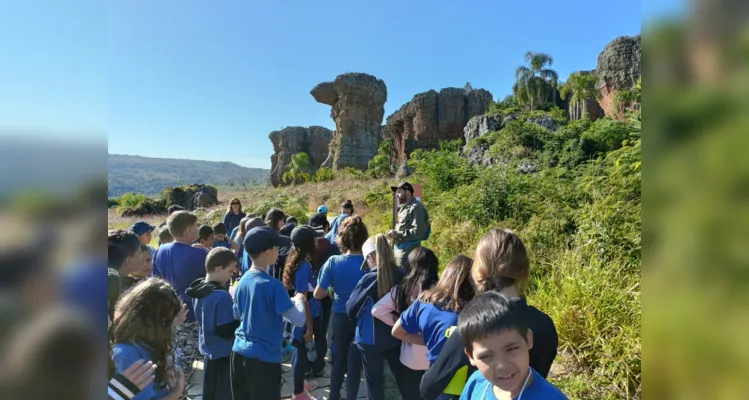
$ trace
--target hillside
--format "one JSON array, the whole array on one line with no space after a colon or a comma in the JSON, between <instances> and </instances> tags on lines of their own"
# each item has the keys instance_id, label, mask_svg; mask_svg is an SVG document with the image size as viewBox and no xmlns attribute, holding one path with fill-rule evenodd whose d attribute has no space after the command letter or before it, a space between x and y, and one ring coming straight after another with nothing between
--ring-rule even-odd
<instances>
[{"instance_id":1,"label":"hillside","mask_svg":"<svg viewBox=\"0 0 749 400\"><path fill-rule=\"evenodd\" d=\"M220 186L264 185L268 183L269 170L258 168L246 168L230 162L217 162L193 160L156 158L125 155L108 154L108 196L113 197L129 192L151 195L158 193L167 186L198 183Z\"/></svg>"}]
</instances>

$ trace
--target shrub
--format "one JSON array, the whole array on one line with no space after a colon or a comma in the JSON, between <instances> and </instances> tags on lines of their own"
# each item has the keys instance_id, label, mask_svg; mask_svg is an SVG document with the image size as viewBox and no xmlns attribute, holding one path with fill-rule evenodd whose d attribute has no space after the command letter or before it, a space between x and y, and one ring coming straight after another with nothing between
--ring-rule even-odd
<instances>
[{"instance_id":1,"label":"shrub","mask_svg":"<svg viewBox=\"0 0 749 400\"><path fill-rule=\"evenodd\" d=\"M367 175L373 178L379 178L386 177L392 174L391 167L392 169L392 165L390 162L390 157L386 155L382 154L377 154L369 161L368 166Z\"/></svg>"},{"instance_id":2,"label":"shrub","mask_svg":"<svg viewBox=\"0 0 749 400\"><path fill-rule=\"evenodd\" d=\"M359 170L352 167L347 167L340 170L339 169L337 173L340 178L354 180L363 180L367 179L367 175L363 172Z\"/></svg>"},{"instance_id":3,"label":"shrub","mask_svg":"<svg viewBox=\"0 0 749 400\"><path fill-rule=\"evenodd\" d=\"M136 216L141 217L151 215L166 213L166 203L162 200L154 200L142 194L130 193L126 193L121 196L119 200L119 205L117 209L121 216Z\"/></svg>"},{"instance_id":4,"label":"shrub","mask_svg":"<svg viewBox=\"0 0 749 400\"><path fill-rule=\"evenodd\" d=\"M335 176L333 172L330 168L324 167L322 167L317 170L312 179L313 182L322 182L331 181L335 179Z\"/></svg>"},{"instance_id":5,"label":"shrub","mask_svg":"<svg viewBox=\"0 0 749 400\"><path fill-rule=\"evenodd\" d=\"M120 204L120 199L116 197L112 198L108 198L108 204L107 208L115 208L119 206Z\"/></svg>"},{"instance_id":6,"label":"shrub","mask_svg":"<svg viewBox=\"0 0 749 400\"><path fill-rule=\"evenodd\" d=\"M440 149L427 151L419 149L412 153L408 165L425 176L433 186L434 189L440 191L448 191L458 186L472 182L476 176L476 167L471 164L466 158L460 156L459 151L461 144L460 140L450 142L440 141Z\"/></svg>"},{"instance_id":7,"label":"shrub","mask_svg":"<svg viewBox=\"0 0 749 400\"><path fill-rule=\"evenodd\" d=\"M604 118L596 121L581 136L581 145L584 153L588 156L593 156L620 148L623 141L629 138L632 129L627 123Z\"/></svg>"}]
</instances>

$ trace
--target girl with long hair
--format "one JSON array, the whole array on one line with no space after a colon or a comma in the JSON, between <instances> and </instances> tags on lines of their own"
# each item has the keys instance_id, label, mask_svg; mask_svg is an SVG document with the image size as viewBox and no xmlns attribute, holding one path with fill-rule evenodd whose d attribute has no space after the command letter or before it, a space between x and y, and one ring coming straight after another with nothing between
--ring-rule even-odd
<instances>
[{"instance_id":1,"label":"girl with long hair","mask_svg":"<svg viewBox=\"0 0 749 400\"><path fill-rule=\"evenodd\" d=\"M181 309L181 300L171 285L162 279L150 278L135 286L121 298L116 307L113 328L114 344L112 350L116 371L122 373L135 362L142 359L156 364L153 381L133 398L137 400L154 399L176 400L181 397L185 386L185 375L175 367L172 357L173 344L172 329L174 321Z\"/></svg>"},{"instance_id":2,"label":"girl with long hair","mask_svg":"<svg viewBox=\"0 0 749 400\"><path fill-rule=\"evenodd\" d=\"M449 262L436 285L430 289L420 293L418 297L400 317L393 327L392 333L395 337L407 342L427 345L427 357L430 364L434 362L447 340L446 332L451 327L457 324L458 313L474 296L474 288L471 276L471 267L474 261L463 255L458 255Z\"/></svg>"},{"instance_id":3,"label":"girl with long hair","mask_svg":"<svg viewBox=\"0 0 749 400\"><path fill-rule=\"evenodd\" d=\"M438 260L435 254L429 249L425 247L418 247L409 254L409 262L410 268L405 277L372 307L372 315L380 321L392 327L403 313L418 297L420 293L433 287L439 281L438 270ZM423 374L429 367L426 346L409 343L405 341L401 343L399 360L403 366L401 370L403 385L401 389L403 399L419 399L419 383Z\"/></svg>"},{"instance_id":4,"label":"girl with long hair","mask_svg":"<svg viewBox=\"0 0 749 400\"><path fill-rule=\"evenodd\" d=\"M346 392L349 396L358 393L362 362L360 352L353 343L356 329L356 322L351 320L346 313L346 304L359 280L364 276L365 272L361 268L364 262L362 247L369 235L366 226L358 215L344 219L338 235L338 246L344 254L330 257L321 270L314 293L315 299L321 299L328 295L328 289L332 286L334 295L332 320L333 328L333 368L331 374L330 400L339 400L345 373L348 373Z\"/></svg>"},{"instance_id":5,"label":"girl with long hair","mask_svg":"<svg viewBox=\"0 0 749 400\"><path fill-rule=\"evenodd\" d=\"M558 338L553 320L543 312L527 304L523 294L530 275L530 263L525 246L520 238L510 229L494 228L485 234L478 244L475 255L475 261L471 270L477 294L493 291L498 292L525 305L528 327L533 333L533 346L529 351L529 365L545 379L557 354ZM476 369L470 365L469 359L465 354L462 340L457 329L450 336L431 369L425 374L421 384L421 393L424 398L429 399L437 397L449 387L451 393L461 393L467 379ZM459 374L461 379L457 381L459 371L466 371Z\"/></svg>"},{"instance_id":6,"label":"girl with long hair","mask_svg":"<svg viewBox=\"0 0 749 400\"><path fill-rule=\"evenodd\" d=\"M294 329L292 345L296 348L293 358L292 365L294 386L292 400L306 399L312 399L307 392L316 388L318 383L305 383L304 378L307 373L314 376L321 376L325 366L325 362L323 356L316 357L309 365L307 343L313 342L316 354L324 354L326 346L325 336L322 332L321 309L320 300L310 297L317 284L313 266L317 264L316 246L318 238L323 235L309 226L303 225L293 229L291 233L291 239L294 246L288 258L284 269L283 280L284 285L292 295L301 293L308 297L308 306L306 310L306 326Z\"/></svg>"},{"instance_id":7,"label":"girl with long hair","mask_svg":"<svg viewBox=\"0 0 749 400\"><path fill-rule=\"evenodd\" d=\"M355 341L361 351L366 379L366 384L370 399L379 400L384 400L384 363L387 362L404 397L402 374L402 365L399 359L400 354L401 342L393 337L390 332L390 326L373 317L371 311L374 303L384 296L388 295L402 277L402 271L396 266L393 256L392 246L388 242L386 237L380 234L368 240L365 244L363 250L366 257L366 262L370 268L354 289L347 303L347 311L349 318L357 321Z\"/></svg>"},{"instance_id":8,"label":"girl with long hair","mask_svg":"<svg viewBox=\"0 0 749 400\"><path fill-rule=\"evenodd\" d=\"M240 225L240 221L247 215L242 211L241 201L237 198L232 198L230 204L224 217L223 222L226 227L227 232L231 232L234 228Z\"/></svg>"}]
</instances>

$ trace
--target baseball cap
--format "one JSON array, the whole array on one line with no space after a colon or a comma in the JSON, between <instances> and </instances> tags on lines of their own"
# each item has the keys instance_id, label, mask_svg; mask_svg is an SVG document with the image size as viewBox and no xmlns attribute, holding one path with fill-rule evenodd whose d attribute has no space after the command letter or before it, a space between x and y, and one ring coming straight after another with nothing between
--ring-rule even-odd
<instances>
[{"instance_id":1,"label":"baseball cap","mask_svg":"<svg viewBox=\"0 0 749 400\"><path fill-rule=\"evenodd\" d=\"M325 214L319 213L318 214L314 214L310 217L307 224L316 230L322 230L328 223L327 217Z\"/></svg>"},{"instance_id":2,"label":"baseball cap","mask_svg":"<svg viewBox=\"0 0 749 400\"><path fill-rule=\"evenodd\" d=\"M404 181L405 182L402 182L396 186L391 186L391 190L394 192L401 188L410 191L412 195L414 191L414 190L413 186L409 183Z\"/></svg>"},{"instance_id":3,"label":"baseball cap","mask_svg":"<svg viewBox=\"0 0 749 400\"><path fill-rule=\"evenodd\" d=\"M259 226L251 229L246 235L243 242L243 246L248 254L257 254L268 250L276 246L280 247L285 245L286 243L278 233L269 226Z\"/></svg>"},{"instance_id":4,"label":"baseball cap","mask_svg":"<svg viewBox=\"0 0 749 400\"><path fill-rule=\"evenodd\" d=\"M376 251L375 237L369 237L364 243L362 247L362 254L364 258L364 261L360 269L363 270L368 270L367 257Z\"/></svg>"},{"instance_id":5,"label":"baseball cap","mask_svg":"<svg viewBox=\"0 0 749 400\"><path fill-rule=\"evenodd\" d=\"M326 206L324 205L320 205L322 206L318 207L317 212L319 214L324 214L328 212L328 210Z\"/></svg>"},{"instance_id":6,"label":"baseball cap","mask_svg":"<svg viewBox=\"0 0 749 400\"><path fill-rule=\"evenodd\" d=\"M323 233L319 231L308 225L302 225L293 229L290 236L291 241L294 245L299 247L303 246L316 238L322 237Z\"/></svg>"},{"instance_id":7,"label":"baseball cap","mask_svg":"<svg viewBox=\"0 0 749 400\"><path fill-rule=\"evenodd\" d=\"M134 224L130 229L130 230L139 236L143 234L148 232L152 232L155 228L155 226L153 226L144 221L139 221Z\"/></svg>"}]
</instances>

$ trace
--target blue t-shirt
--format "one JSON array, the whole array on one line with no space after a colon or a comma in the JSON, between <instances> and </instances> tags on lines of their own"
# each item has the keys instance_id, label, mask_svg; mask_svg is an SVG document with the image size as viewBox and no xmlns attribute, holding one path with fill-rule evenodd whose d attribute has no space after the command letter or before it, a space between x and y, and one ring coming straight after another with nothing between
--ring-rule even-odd
<instances>
[{"instance_id":1,"label":"blue t-shirt","mask_svg":"<svg viewBox=\"0 0 749 400\"><path fill-rule=\"evenodd\" d=\"M232 248L231 244L228 240L224 239L225 240L217 241L219 240L214 241L213 248L220 247L224 247L228 249L230 249Z\"/></svg>"},{"instance_id":2,"label":"blue t-shirt","mask_svg":"<svg viewBox=\"0 0 749 400\"><path fill-rule=\"evenodd\" d=\"M297 293L301 293L306 292L313 293L317 283L311 265L305 260L294 275L294 291ZM321 315L321 301L313 298L312 297L309 301L310 312L313 319ZM306 330L306 326L301 327L296 327L293 333L294 339L302 341L301 340Z\"/></svg>"},{"instance_id":3,"label":"blue t-shirt","mask_svg":"<svg viewBox=\"0 0 749 400\"><path fill-rule=\"evenodd\" d=\"M161 277L170 283L180 296L183 302L187 304L189 311L187 318L188 323L196 321L192 301L185 293L190 284L197 279L205 277L206 273L205 264L207 253L204 249L198 248L194 248L189 245L176 242L172 242L159 247L153 259L153 276Z\"/></svg>"},{"instance_id":4,"label":"blue t-shirt","mask_svg":"<svg viewBox=\"0 0 749 400\"><path fill-rule=\"evenodd\" d=\"M107 260L101 260L91 259L89 260L83 260L76 266L68 269L66 275L64 275L61 292L64 300L67 304L78 309L83 312L93 326L102 326L107 314L108 310L106 301L101 300L108 297L108 275Z\"/></svg>"},{"instance_id":5,"label":"blue t-shirt","mask_svg":"<svg viewBox=\"0 0 749 400\"><path fill-rule=\"evenodd\" d=\"M230 356L234 341L233 339L228 339L218 336L215 331L218 326L225 325L235 321L233 309L233 301L231 296L227 290L215 290L205 297L193 299L193 303L198 322L200 326L199 341L199 349L201 354L211 360Z\"/></svg>"},{"instance_id":6,"label":"blue t-shirt","mask_svg":"<svg viewBox=\"0 0 749 400\"><path fill-rule=\"evenodd\" d=\"M142 360L155 362L150 353L150 347L144 343L140 342L116 343L112 349L113 359L117 373L122 373L134 363L142 359ZM154 381L140 391L132 400L142 400L161 399L166 397L170 394L166 384L159 384Z\"/></svg>"},{"instance_id":7,"label":"blue t-shirt","mask_svg":"<svg viewBox=\"0 0 749 400\"><path fill-rule=\"evenodd\" d=\"M533 375L533 381L522 391L522 400L567 400L567 397L557 388L546 380L539 374L531 368ZM482 375L480 371L476 371L471 376L466 383L460 398L460 400L496 400L493 390L493 385Z\"/></svg>"},{"instance_id":8,"label":"blue t-shirt","mask_svg":"<svg viewBox=\"0 0 749 400\"><path fill-rule=\"evenodd\" d=\"M428 360L430 364L435 361L447 340L445 333L451 327L457 325L458 318L458 314L453 311L444 311L438 306L421 302L417 298L400 317L401 325L405 331L412 334L421 333L428 351Z\"/></svg>"},{"instance_id":9,"label":"blue t-shirt","mask_svg":"<svg viewBox=\"0 0 749 400\"><path fill-rule=\"evenodd\" d=\"M346 314L346 304L353 290L359 281L366 273L366 271L361 271L361 267L364 261L363 255L358 255L341 255L330 257L320 270L318 284L321 288L327 290L332 286L334 294L334 299L332 308L333 312Z\"/></svg>"},{"instance_id":10,"label":"blue t-shirt","mask_svg":"<svg viewBox=\"0 0 749 400\"><path fill-rule=\"evenodd\" d=\"M282 356L283 313L294 307L288 294L282 283L265 272L250 268L241 278L235 292L234 314L239 316L241 320L240 325L237 329L235 339L232 350L237 353L246 357L252 357L268 363L281 363Z\"/></svg>"}]
</instances>

